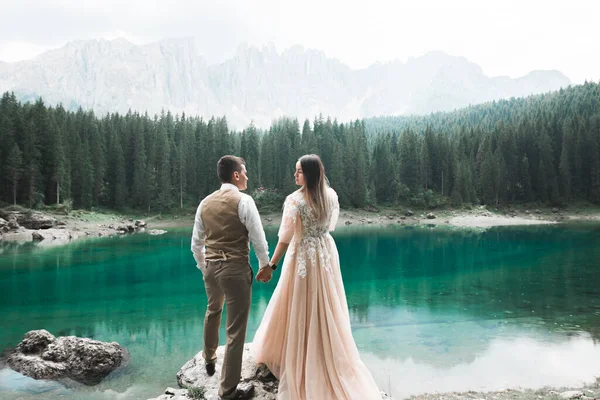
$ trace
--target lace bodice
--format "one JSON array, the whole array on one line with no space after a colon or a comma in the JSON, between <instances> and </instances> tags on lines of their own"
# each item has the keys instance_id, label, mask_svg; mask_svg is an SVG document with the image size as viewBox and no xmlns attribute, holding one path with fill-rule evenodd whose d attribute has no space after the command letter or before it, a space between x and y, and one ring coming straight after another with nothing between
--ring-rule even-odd
<instances>
[{"instance_id":1,"label":"lace bodice","mask_svg":"<svg viewBox=\"0 0 600 400\"><path fill-rule=\"evenodd\" d=\"M289 218L295 224L299 215L302 228L301 230L302 237L317 237L322 236L335 229L335 225L337 222L337 217L339 213L339 206L336 193L332 189L328 189L327 195L328 195L327 201L329 202L329 212L327 218L322 222L317 220L310 206L306 201L302 193L298 191L293 193L286 199L286 203L284 207L284 219Z\"/></svg>"},{"instance_id":2,"label":"lace bodice","mask_svg":"<svg viewBox=\"0 0 600 400\"><path fill-rule=\"evenodd\" d=\"M328 216L323 222L317 220L310 206L306 201L300 191L296 191L286 198L281 226L279 232L279 237L282 242L290 243L289 256L296 255L297 259L298 276L306 276L306 268L307 256L312 265L316 265L318 259L322 267L328 270L330 269L329 255L326 249L326 242L333 240L329 233L334 230L339 214L339 205L337 195L333 189L327 188Z\"/></svg>"}]
</instances>

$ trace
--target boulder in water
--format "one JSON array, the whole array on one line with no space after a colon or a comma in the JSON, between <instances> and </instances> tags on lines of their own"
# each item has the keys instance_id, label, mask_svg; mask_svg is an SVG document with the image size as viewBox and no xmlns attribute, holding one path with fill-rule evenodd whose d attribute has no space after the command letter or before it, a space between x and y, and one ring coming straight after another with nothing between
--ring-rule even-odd
<instances>
[{"instance_id":1,"label":"boulder in water","mask_svg":"<svg viewBox=\"0 0 600 400\"><path fill-rule=\"evenodd\" d=\"M115 342L109 343L73 336L55 337L46 330L35 330L27 333L21 342L8 358L7 364L14 370L35 379L44 379L57 380L69 378L86 385L96 385L128 359L128 351Z\"/></svg>"}]
</instances>

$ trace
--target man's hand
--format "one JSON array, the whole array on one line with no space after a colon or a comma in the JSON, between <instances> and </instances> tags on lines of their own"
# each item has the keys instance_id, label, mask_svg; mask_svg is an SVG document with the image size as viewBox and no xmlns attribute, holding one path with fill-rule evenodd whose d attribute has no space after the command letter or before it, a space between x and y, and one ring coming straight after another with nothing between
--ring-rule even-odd
<instances>
[{"instance_id":1,"label":"man's hand","mask_svg":"<svg viewBox=\"0 0 600 400\"><path fill-rule=\"evenodd\" d=\"M256 280L260 282L266 283L270 281L271 280L273 271L270 266L267 265L259 269L259 270L256 276Z\"/></svg>"}]
</instances>

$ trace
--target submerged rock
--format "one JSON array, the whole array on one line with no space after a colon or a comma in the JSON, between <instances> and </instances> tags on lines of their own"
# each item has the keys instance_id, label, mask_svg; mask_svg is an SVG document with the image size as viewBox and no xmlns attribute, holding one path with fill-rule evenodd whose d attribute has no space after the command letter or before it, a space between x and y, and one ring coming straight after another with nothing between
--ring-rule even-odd
<instances>
[{"instance_id":1,"label":"submerged rock","mask_svg":"<svg viewBox=\"0 0 600 400\"><path fill-rule=\"evenodd\" d=\"M167 388L162 395L152 400L185 400L194 398L189 391L202 392L205 400L216 400L218 397L218 391L220 383L220 376L225 346L220 346L217 350L217 356L216 373L209 377L206 373L204 360L200 351L193 359L186 362L177 374L177 381L179 386L185 389L179 389ZM254 385L255 391L253 399L262 400L276 400L279 382L264 364L257 364L250 353L250 348L251 344L245 344L244 349L241 377L241 382L248 382ZM388 395L382 392L382 399L389 399Z\"/></svg>"},{"instance_id":2,"label":"submerged rock","mask_svg":"<svg viewBox=\"0 0 600 400\"><path fill-rule=\"evenodd\" d=\"M8 358L7 362L10 368L34 379L44 379L57 380L69 378L86 385L96 385L128 359L128 351L115 342L109 343L73 336L55 337L46 330L37 330L26 333L22 341Z\"/></svg>"}]
</instances>

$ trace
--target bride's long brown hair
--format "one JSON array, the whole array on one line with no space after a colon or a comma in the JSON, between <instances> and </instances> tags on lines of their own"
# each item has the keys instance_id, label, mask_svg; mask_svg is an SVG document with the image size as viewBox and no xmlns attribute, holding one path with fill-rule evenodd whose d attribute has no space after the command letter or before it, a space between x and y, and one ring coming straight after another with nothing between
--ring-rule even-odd
<instances>
[{"instance_id":1,"label":"bride's long brown hair","mask_svg":"<svg viewBox=\"0 0 600 400\"><path fill-rule=\"evenodd\" d=\"M327 200L327 191L328 183L323 164L319 156L314 154L309 154L301 157L299 160L305 183L302 189L301 189L314 213L318 221L323 222L328 217L329 206Z\"/></svg>"}]
</instances>

